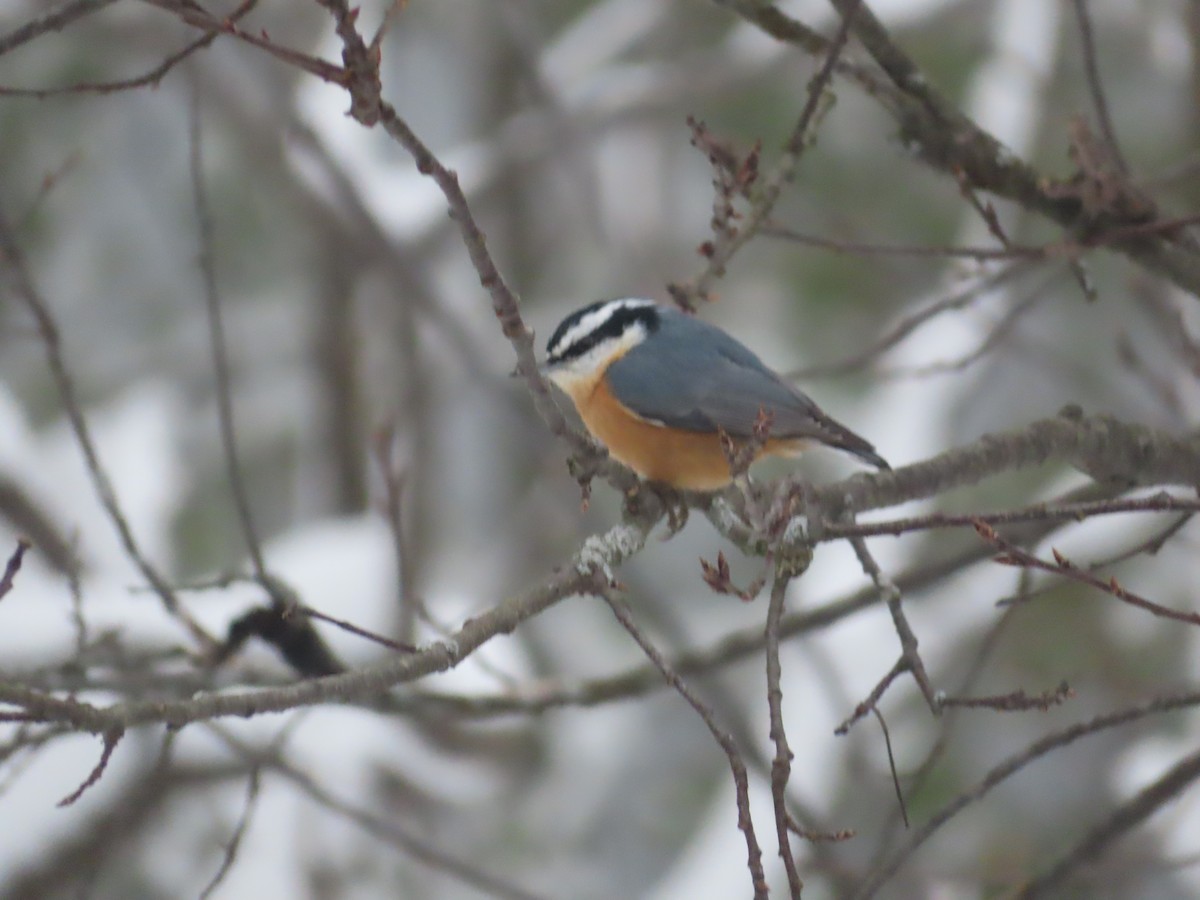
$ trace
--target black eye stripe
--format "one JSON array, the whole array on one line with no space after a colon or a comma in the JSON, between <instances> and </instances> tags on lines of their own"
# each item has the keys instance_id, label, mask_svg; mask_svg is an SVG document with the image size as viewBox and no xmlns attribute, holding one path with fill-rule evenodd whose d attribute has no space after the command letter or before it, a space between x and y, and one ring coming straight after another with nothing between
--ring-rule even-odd
<instances>
[{"instance_id":1,"label":"black eye stripe","mask_svg":"<svg viewBox=\"0 0 1200 900\"><path fill-rule=\"evenodd\" d=\"M657 330L660 324L660 317L656 305L646 305L618 307L605 321L567 346L559 346L565 335L585 317L593 313L610 301L600 301L577 311L568 316L556 329L547 344L548 357L556 362L580 357L605 340L618 338L635 324L641 324L649 335Z\"/></svg>"}]
</instances>

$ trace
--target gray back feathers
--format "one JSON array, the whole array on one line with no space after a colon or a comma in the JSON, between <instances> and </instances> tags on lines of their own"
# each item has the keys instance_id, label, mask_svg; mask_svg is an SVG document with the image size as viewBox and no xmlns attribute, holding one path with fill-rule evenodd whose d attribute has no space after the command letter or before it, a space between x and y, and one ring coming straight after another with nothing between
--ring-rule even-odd
<instances>
[{"instance_id":1,"label":"gray back feathers","mask_svg":"<svg viewBox=\"0 0 1200 900\"><path fill-rule=\"evenodd\" d=\"M750 350L718 328L669 307L660 307L661 323L659 331L608 367L607 380L618 400L644 418L675 428L701 432L724 431L734 437L751 437L760 408L773 415L769 436L779 438L810 438L856 454L878 466L887 467L868 442L824 414L811 399L779 378Z\"/></svg>"}]
</instances>

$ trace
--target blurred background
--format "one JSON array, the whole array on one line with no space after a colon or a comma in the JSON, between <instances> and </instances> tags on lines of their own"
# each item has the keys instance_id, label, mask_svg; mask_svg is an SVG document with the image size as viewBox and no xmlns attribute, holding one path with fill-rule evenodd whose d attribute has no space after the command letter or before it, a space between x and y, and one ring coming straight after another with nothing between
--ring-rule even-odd
<instances>
[{"instance_id":1,"label":"blurred background","mask_svg":"<svg viewBox=\"0 0 1200 900\"><path fill-rule=\"evenodd\" d=\"M61 331L62 352L132 533L204 625L220 635L263 594L231 577L250 571L221 443L191 158L197 128L218 290L225 318L238 451L268 567L315 609L401 640L425 641L536 583L621 516L621 497L599 483L586 512L557 443L534 411L441 195L389 138L350 119L346 93L245 44L219 38L146 87L24 96L21 91L125 81L152 71L199 34L153 4L122 0L0 56L0 202ZM0 891L7 897L196 897L229 862L213 897L742 897L750 893L727 761L691 708L652 677L604 702L520 703L645 668L645 659L600 601L571 599L479 651L460 668L415 686L441 695L519 698L508 706L419 702L395 714L339 706L127 736L98 784L67 810L54 807L96 765L97 739L0 723ZM772 217L778 227L825 243L763 234L737 256L700 315L725 327L900 466L1056 412L1066 404L1173 431L1194 428L1198 404L1197 298L1102 250L1085 256L1093 301L1063 258L977 259L934 253L867 253L861 247L997 246L953 179L924 167L896 138L896 123L852 85L835 80L836 103ZM723 4L696 0L412 0L394 12L383 42L384 95L459 178L540 347L564 314L600 296L668 297L666 285L698 276L713 209L712 171L685 121L692 115L743 153L761 140L766 168L793 129L818 61L767 36ZM1149 617L1088 589L992 564L974 534L936 532L870 541L885 570L900 579L931 678L949 693L1041 692L1068 680L1076 697L1050 712L930 714L909 680L894 685L882 705L914 825L1041 736L1196 680L1196 642L1182 624ZM11 271L0 270L0 552L27 534L37 546L0 609L0 678L103 702L294 679L272 650L253 641L213 673L188 663L186 634L149 591L98 502L33 319L18 300ZM886 609L876 603L791 638L783 649L785 708L795 758L790 800L805 826L855 838L799 845L807 897L850 897L905 841L881 731L867 720L842 738L832 732L893 664L899 647ZM1030 765L939 831L879 889L887 897L1000 897L1051 865L1092 827L1196 745L1196 714L1182 711L1089 738ZM1053 0L877 0L871 6L940 91L1048 177L1069 178L1068 129L1074 116L1094 118L1075 4ZM1101 79L1133 178L1172 216L1193 213L1200 198L1200 5L1193 0L1088 2ZM679 536L656 542L619 572L639 622L671 657L761 631L766 605L711 593L696 561L725 551L741 584L758 571L697 515ZM1200 807L1189 793L1078 873L1075 896L1191 897L1200 892ZM690 677L745 752L769 877L784 895L770 815L768 730L761 650ZM1162 547L1103 570L1166 605L1191 609L1197 573L1195 529L1184 522ZM1169 520L1124 516L1043 532L1028 546L1047 557L1051 543L1082 564L1151 546ZM1055 496L1087 479L1050 466L897 511L1003 509ZM341 59L329 17L317 4L263 2L241 24L305 53ZM848 547L829 543L790 593L791 611L819 610L870 587ZM996 214L1013 242L1035 246L1065 238L1047 221L1000 201ZM364 665L392 651L320 625L347 664ZM828 3L800 0L779 7L829 36L837 25ZM43 2L0 4L0 36L46 14ZM818 481L849 474L853 463L817 452L800 467ZM391 4L363 0L359 27L372 35ZM922 310L919 328L872 353ZM1021 591L1037 602L996 606Z\"/></svg>"}]
</instances>

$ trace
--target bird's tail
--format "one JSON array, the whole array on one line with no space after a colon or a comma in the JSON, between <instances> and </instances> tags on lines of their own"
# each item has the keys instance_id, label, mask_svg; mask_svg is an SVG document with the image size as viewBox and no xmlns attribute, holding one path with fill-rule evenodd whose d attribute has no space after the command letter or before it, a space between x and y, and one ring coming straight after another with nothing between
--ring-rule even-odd
<instances>
[{"instance_id":1,"label":"bird's tail","mask_svg":"<svg viewBox=\"0 0 1200 900\"><path fill-rule=\"evenodd\" d=\"M830 446L845 451L867 462L881 470L891 470L889 463L877 453L873 445L867 440L831 418L825 417L820 422L825 433L820 440Z\"/></svg>"}]
</instances>

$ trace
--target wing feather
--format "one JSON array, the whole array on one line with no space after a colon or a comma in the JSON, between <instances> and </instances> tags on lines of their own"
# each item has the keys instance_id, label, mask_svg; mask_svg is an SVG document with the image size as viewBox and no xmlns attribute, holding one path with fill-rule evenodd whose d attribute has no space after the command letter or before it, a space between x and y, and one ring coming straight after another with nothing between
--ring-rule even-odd
<instances>
[{"instance_id":1,"label":"wing feather","mask_svg":"<svg viewBox=\"0 0 1200 900\"><path fill-rule=\"evenodd\" d=\"M703 432L722 430L735 437L750 437L760 408L772 414L771 436L778 438L810 438L851 452L878 465L886 466L871 444L822 412L810 398L781 379L747 348L716 327L672 309L662 309L664 334L638 345L610 366L606 377L617 399L643 418L674 428Z\"/></svg>"}]
</instances>

